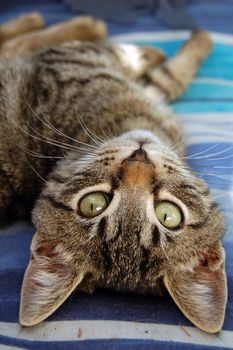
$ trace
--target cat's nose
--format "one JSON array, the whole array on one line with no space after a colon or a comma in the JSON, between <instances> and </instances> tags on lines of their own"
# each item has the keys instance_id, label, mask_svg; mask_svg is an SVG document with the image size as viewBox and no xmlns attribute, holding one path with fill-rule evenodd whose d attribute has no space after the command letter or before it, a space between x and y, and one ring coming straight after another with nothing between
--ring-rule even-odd
<instances>
[{"instance_id":1,"label":"cat's nose","mask_svg":"<svg viewBox=\"0 0 233 350\"><path fill-rule=\"evenodd\" d=\"M137 161L141 162L150 163L150 161L148 159L146 151L140 147L140 148L134 151L130 156L130 157L127 158L126 161Z\"/></svg>"},{"instance_id":2,"label":"cat's nose","mask_svg":"<svg viewBox=\"0 0 233 350\"><path fill-rule=\"evenodd\" d=\"M150 186L152 178L155 172L155 167L148 157L146 151L141 147L136 150L127 158L122 162L122 184L128 188L132 188L134 191L137 186L143 189L143 191Z\"/></svg>"}]
</instances>

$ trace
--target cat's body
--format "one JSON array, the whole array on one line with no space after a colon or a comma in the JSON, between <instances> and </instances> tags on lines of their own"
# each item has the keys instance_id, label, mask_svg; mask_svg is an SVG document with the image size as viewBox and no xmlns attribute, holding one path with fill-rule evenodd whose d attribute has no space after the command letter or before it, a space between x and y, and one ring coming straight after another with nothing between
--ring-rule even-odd
<instances>
[{"instance_id":1,"label":"cat's body","mask_svg":"<svg viewBox=\"0 0 233 350\"><path fill-rule=\"evenodd\" d=\"M73 147L79 147L78 142L91 143L89 134L84 132L81 121L96 135L103 139L107 137L103 133L113 136L135 129L151 130L164 135L168 142L175 143L182 139L182 133L173 113L169 110L165 110L165 104L159 91L155 91L150 100L145 97L144 90L148 87L142 82L136 85L135 81L145 77L147 72L137 73L127 60L133 60L139 65L153 66L153 60L157 61L157 54L148 48L138 48L125 45L113 47L109 46L102 46L91 43L71 43L50 49L31 57L3 63L0 67L0 72L2 88L1 95L1 112L0 116L1 128L1 161L4 174L10 183L11 192L8 187L9 205L8 209L6 197L0 206L2 220L9 210L16 215L18 209L22 216L22 201L27 212L34 202L43 183L33 169L34 167L41 177L46 177L54 164L62 156ZM115 52L122 56L125 66L124 68ZM37 153L38 157L29 156L27 150ZM12 191L18 195L12 204ZM52 144L64 142L64 148ZM53 130L50 124L59 130L60 134ZM55 158L41 158L42 155ZM148 58L141 57L148 53ZM160 97L160 103L155 104ZM11 165L7 165L9 158ZM184 153L184 147L180 149Z\"/></svg>"},{"instance_id":2,"label":"cat's body","mask_svg":"<svg viewBox=\"0 0 233 350\"><path fill-rule=\"evenodd\" d=\"M0 96L0 219L14 215L23 215L34 202L43 184L42 178L47 179L33 212L33 219L37 232L33 239L31 260L25 276L22 294L20 320L23 325L34 325L49 316L68 296L76 288L89 292L99 287L123 291L159 295L163 293L166 288L185 315L201 328L210 332L217 332L222 326L226 300L226 283L224 269L224 253L220 243L224 230L222 217L204 182L194 176L183 159L184 153L184 140L182 131L173 113L165 104L165 99L170 100L176 98L190 82L202 59L208 54L211 45L207 34L202 32L195 34L175 58L159 67L164 58L158 51L132 46L111 46L74 42L47 49L34 55L3 64L0 68L1 89ZM164 226L159 218L159 205L166 203L162 210L172 210L173 220L180 216L178 224L174 226ZM97 195L91 204L91 211L101 203L104 210L93 216L83 215L82 205L87 208L83 200L91 194Z\"/></svg>"}]
</instances>

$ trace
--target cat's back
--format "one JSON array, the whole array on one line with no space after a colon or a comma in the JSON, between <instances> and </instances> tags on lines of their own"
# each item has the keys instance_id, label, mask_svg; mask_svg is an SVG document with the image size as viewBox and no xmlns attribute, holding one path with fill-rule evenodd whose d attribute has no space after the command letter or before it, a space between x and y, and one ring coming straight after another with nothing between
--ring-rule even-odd
<instances>
[{"instance_id":1,"label":"cat's back","mask_svg":"<svg viewBox=\"0 0 233 350\"><path fill-rule=\"evenodd\" d=\"M55 127L63 129L69 134L77 124L77 113L81 114L82 118L87 122L100 113L102 108L111 110L113 101L117 99L117 95L124 95L129 89L128 83L119 68L117 60L112 53L111 47L93 43L71 42L42 50L32 55L7 61L0 61L0 136L4 138L11 134L12 138L19 139L19 129L28 130L26 121L32 122L32 128L36 127L38 131L44 127L43 123L39 124L37 116L44 112L51 123L55 122Z\"/></svg>"},{"instance_id":2,"label":"cat's back","mask_svg":"<svg viewBox=\"0 0 233 350\"><path fill-rule=\"evenodd\" d=\"M13 191L17 191L19 198L30 198L29 207L39 192L43 183L37 174L45 178L56 161L64 156L64 152L73 149L77 144L76 139L80 144L92 142L88 134L84 132L80 119L95 135L101 135L103 129L115 134L122 131L127 115L131 115L135 117L143 115L143 102L138 92L138 97L134 97L137 89L131 86L131 81L126 78L120 68L117 60L112 53L111 47L90 43L72 42L45 49L33 55L12 60L8 62L0 62L0 169L6 173L6 179L10 178ZM136 103L137 99L141 100Z\"/></svg>"},{"instance_id":3,"label":"cat's back","mask_svg":"<svg viewBox=\"0 0 233 350\"><path fill-rule=\"evenodd\" d=\"M88 42L84 43L75 41L45 49L31 55L6 61L0 61L0 92L1 106L6 105L7 109L24 96L24 97L33 102L33 98L39 100L42 105L45 102L52 102L48 100L57 91L60 95L64 93L64 97L69 97L67 90L72 86L73 90L85 89L88 85L89 89L106 85L106 81L112 84L121 82L123 87L126 83L126 77L122 74L123 70L112 50L111 46Z\"/></svg>"}]
</instances>

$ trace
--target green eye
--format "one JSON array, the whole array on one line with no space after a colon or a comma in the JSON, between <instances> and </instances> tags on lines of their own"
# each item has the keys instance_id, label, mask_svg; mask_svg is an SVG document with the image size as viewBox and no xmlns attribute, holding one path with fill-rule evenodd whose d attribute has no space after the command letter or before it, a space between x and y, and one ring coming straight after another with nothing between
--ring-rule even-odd
<instances>
[{"instance_id":1,"label":"green eye","mask_svg":"<svg viewBox=\"0 0 233 350\"><path fill-rule=\"evenodd\" d=\"M88 194L84 197L81 200L79 204L79 209L81 213L84 217L91 218L96 216L102 213L107 207L109 203L108 199L107 194L100 192L93 192L95 193Z\"/></svg>"},{"instance_id":2,"label":"green eye","mask_svg":"<svg viewBox=\"0 0 233 350\"><path fill-rule=\"evenodd\" d=\"M167 201L163 201L158 204L155 209L155 212L158 219L162 225L168 228L177 228L180 224L182 220L182 216L179 207L172 203Z\"/></svg>"}]
</instances>

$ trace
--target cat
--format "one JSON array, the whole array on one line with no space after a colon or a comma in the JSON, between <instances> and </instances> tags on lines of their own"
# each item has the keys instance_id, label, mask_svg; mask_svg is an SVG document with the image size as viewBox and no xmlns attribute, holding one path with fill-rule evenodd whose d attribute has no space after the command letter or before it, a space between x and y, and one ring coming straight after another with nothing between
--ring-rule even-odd
<instances>
[{"instance_id":1,"label":"cat","mask_svg":"<svg viewBox=\"0 0 233 350\"><path fill-rule=\"evenodd\" d=\"M162 295L168 292L185 316L195 325L206 332L213 333L220 331L223 325L227 296L227 284L224 266L225 257L221 241L225 230L223 216L203 180L197 177L187 165L185 154L185 139L181 126L167 103L179 97L191 81L199 66L211 49L211 40L205 31L196 31L174 57L168 61L162 52L153 48L94 42L68 41L77 38L67 35L67 43L58 43L66 40L66 26L71 24L64 23L52 29L40 30L8 40L2 45L0 71L0 213L1 222L27 216L33 206L32 218L36 231L31 244L31 258L25 274L21 294L20 323L25 326L33 326L43 321L57 309L74 290L90 293L99 288L143 294ZM97 22L89 18L88 24L90 31L95 32ZM97 39L105 36L106 31L102 30Z\"/></svg>"}]
</instances>

